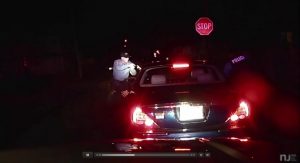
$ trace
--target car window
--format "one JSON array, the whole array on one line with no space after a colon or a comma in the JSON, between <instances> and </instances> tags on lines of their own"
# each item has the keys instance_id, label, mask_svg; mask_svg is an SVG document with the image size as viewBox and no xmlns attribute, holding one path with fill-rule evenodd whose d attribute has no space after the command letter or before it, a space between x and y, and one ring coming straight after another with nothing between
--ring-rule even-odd
<instances>
[{"instance_id":1,"label":"car window","mask_svg":"<svg viewBox=\"0 0 300 163\"><path fill-rule=\"evenodd\" d=\"M175 85L179 85L200 84L208 84L212 83L223 82L224 79L215 67L211 66L197 65L199 66L195 66L186 68L180 68L176 69L171 67L166 66L164 67L152 68L145 71L142 77L140 82L140 86L145 87L149 87Z\"/></svg>"}]
</instances>

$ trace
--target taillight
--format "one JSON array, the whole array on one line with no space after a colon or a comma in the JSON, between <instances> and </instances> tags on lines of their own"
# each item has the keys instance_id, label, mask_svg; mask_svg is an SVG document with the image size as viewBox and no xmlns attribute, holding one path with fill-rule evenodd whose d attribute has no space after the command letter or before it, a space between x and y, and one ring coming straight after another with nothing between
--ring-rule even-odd
<instances>
[{"instance_id":1,"label":"taillight","mask_svg":"<svg viewBox=\"0 0 300 163\"><path fill-rule=\"evenodd\" d=\"M231 121L236 121L240 119L244 119L249 116L249 104L247 102L243 101L241 101L238 108L237 109L234 114L231 115L230 118Z\"/></svg>"},{"instance_id":2,"label":"taillight","mask_svg":"<svg viewBox=\"0 0 300 163\"><path fill-rule=\"evenodd\" d=\"M245 117L249 116L249 105L244 101L240 102L240 104L238 110L239 114L242 115L247 116Z\"/></svg>"},{"instance_id":3,"label":"taillight","mask_svg":"<svg viewBox=\"0 0 300 163\"><path fill-rule=\"evenodd\" d=\"M151 127L153 125L154 121L150 118L144 113L143 113L141 108L140 107L136 107L134 111L132 116L132 120L134 124L143 125L143 124L149 127Z\"/></svg>"}]
</instances>

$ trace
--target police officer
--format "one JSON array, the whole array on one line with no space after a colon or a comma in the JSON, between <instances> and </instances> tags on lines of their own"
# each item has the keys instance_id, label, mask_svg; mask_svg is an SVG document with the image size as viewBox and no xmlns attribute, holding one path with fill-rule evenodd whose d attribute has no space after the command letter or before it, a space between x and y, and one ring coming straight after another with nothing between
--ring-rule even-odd
<instances>
[{"instance_id":1,"label":"police officer","mask_svg":"<svg viewBox=\"0 0 300 163\"><path fill-rule=\"evenodd\" d=\"M135 76L137 73L135 69L136 65L130 61L129 60L130 55L126 52L122 52L121 54L121 58L114 61L113 68L113 86L116 91L121 92L121 94L124 98L125 97L131 93L133 93L133 91L130 91L130 86L128 82L129 75L131 75Z\"/></svg>"}]
</instances>

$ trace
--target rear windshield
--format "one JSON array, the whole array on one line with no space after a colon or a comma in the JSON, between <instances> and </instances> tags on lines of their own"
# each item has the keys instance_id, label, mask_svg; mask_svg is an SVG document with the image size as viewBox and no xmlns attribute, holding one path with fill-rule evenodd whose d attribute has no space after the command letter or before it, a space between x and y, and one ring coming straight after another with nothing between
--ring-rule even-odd
<instances>
[{"instance_id":1,"label":"rear windshield","mask_svg":"<svg viewBox=\"0 0 300 163\"><path fill-rule=\"evenodd\" d=\"M223 82L224 80L223 76L220 73L214 66L202 65L196 65L196 66L181 68L174 68L166 66L164 67L152 68L145 71L140 81L140 86L143 87L168 86L169 85L180 85L201 84L207 84Z\"/></svg>"}]
</instances>

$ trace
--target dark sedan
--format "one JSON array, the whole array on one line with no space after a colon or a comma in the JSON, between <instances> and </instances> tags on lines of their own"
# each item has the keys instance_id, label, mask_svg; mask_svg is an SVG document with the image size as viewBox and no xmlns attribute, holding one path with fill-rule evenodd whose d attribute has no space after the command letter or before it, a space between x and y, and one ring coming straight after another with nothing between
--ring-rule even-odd
<instances>
[{"instance_id":1,"label":"dark sedan","mask_svg":"<svg viewBox=\"0 0 300 163\"><path fill-rule=\"evenodd\" d=\"M130 112L126 112L130 118L128 128L134 137L141 137L169 139L176 139L202 137L209 137L221 135L232 136L236 136L244 133L242 129L246 128L250 118L251 106L247 100L230 88L222 74L216 66L208 64L203 61L164 63L157 63L144 66L139 75L134 86L135 95L130 100L129 108Z\"/></svg>"}]
</instances>

